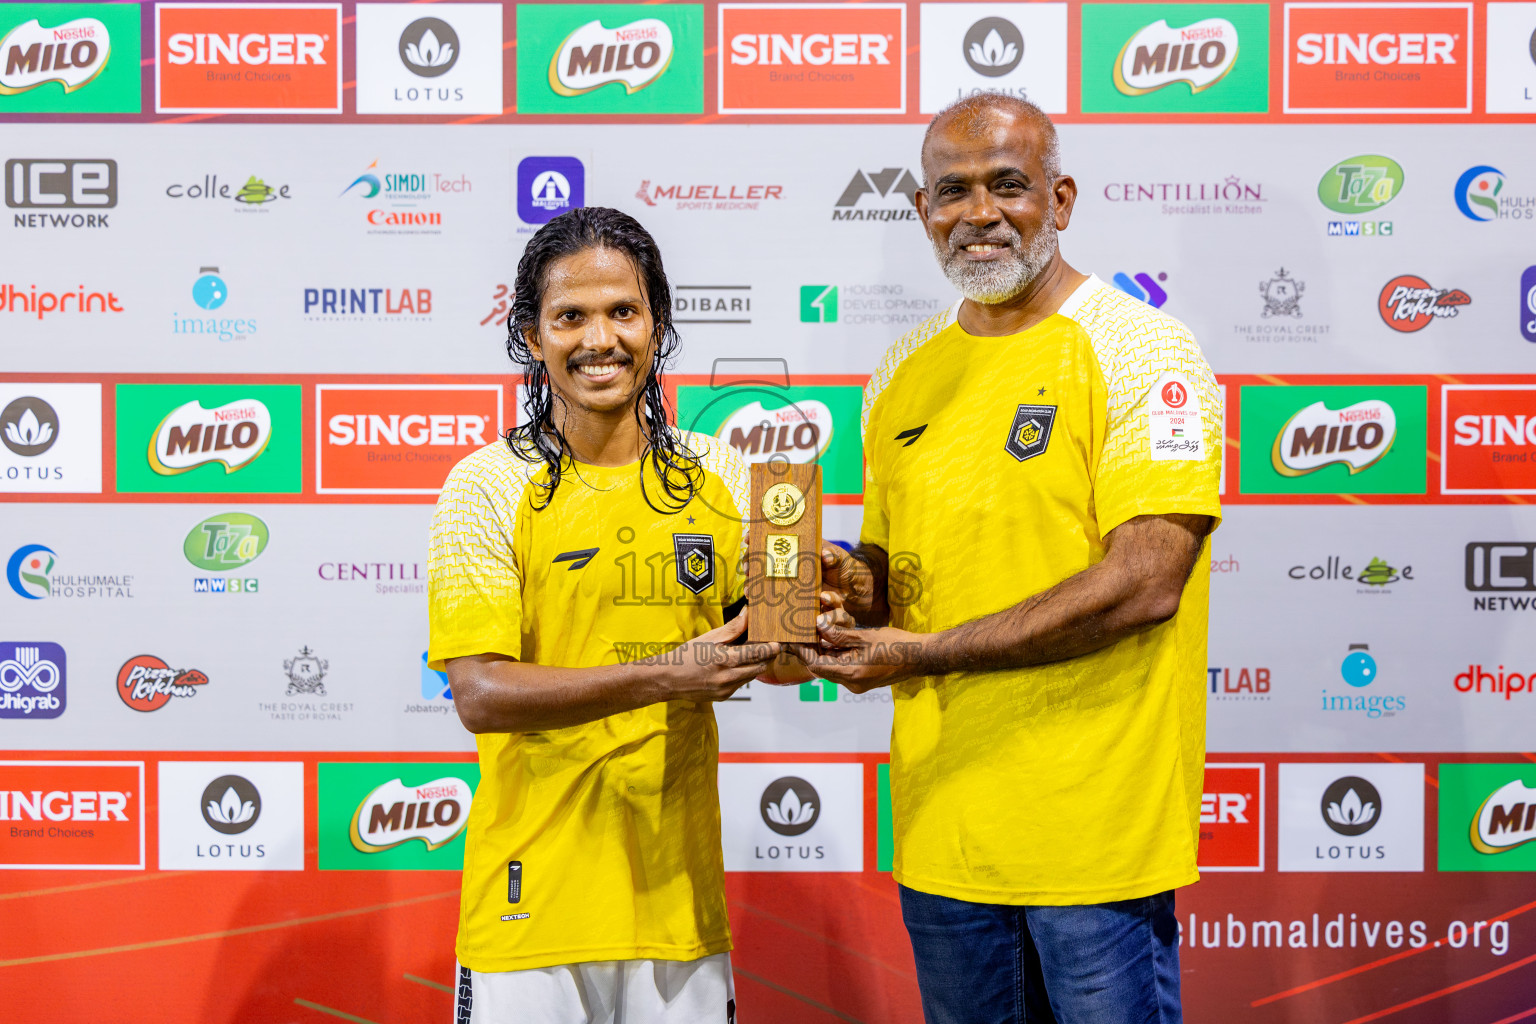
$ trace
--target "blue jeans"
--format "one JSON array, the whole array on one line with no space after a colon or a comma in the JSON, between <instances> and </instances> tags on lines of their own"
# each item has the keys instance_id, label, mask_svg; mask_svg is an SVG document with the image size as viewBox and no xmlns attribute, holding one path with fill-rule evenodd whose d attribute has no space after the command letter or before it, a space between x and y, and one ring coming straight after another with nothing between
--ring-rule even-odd
<instances>
[{"instance_id":1,"label":"blue jeans","mask_svg":"<svg viewBox=\"0 0 1536 1024\"><path fill-rule=\"evenodd\" d=\"M1180 1024L1182 1017L1179 989L1178 929L1172 892L1110 903L1074 906L1016 906L973 903L901 887L900 894L904 920L913 946L925 1018L931 1024Z\"/></svg>"}]
</instances>

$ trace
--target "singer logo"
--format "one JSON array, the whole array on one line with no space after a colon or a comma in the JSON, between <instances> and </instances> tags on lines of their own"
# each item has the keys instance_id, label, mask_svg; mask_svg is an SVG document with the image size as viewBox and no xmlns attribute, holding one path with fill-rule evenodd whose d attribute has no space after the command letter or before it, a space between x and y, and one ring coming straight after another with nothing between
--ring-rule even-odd
<instances>
[{"instance_id":1,"label":"singer logo","mask_svg":"<svg viewBox=\"0 0 1536 1024\"><path fill-rule=\"evenodd\" d=\"M1536 494L1536 387L1516 385L1445 385L1442 390L1442 492L1448 494Z\"/></svg>"},{"instance_id":2,"label":"singer logo","mask_svg":"<svg viewBox=\"0 0 1536 1024\"><path fill-rule=\"evenodd\" d=\"M156 109L160 112L240 113L341 113L340 4L322 3L222 6L185 3L157 3Z\"/></svg>"},{"instance_id":3,"label":"singer logo","mask_svg":"<svg viewBox=\"0 0 1536 1024\"><path fill-rule=\"evenodd\" d=\"M0 763L0 843L0 868L89 869L143 869L143 762L51 761L4 761Z\"/></svg>"},{"instance_id":4,"label":"singer logo","mask_svg":"<svg viewBox=\"0 0 1536 1024\"><path fill-rule=\"evenodd\" d=\"M724 3L719 7L719 108L721 113L905 113L906 5L874 3L832 6Z\"/></svg>"},{"instance_id":5,"label":"singer logo","mask_svg":"<svg viewBox=\"0 0 1536 1024\"><path fill-rule=\"evenodd\" d=\"M495 440L502 424L503 388L498 384L436 385L317 385L317 493L437 495L449 471L459 460Z\"/></svg>"},{"instance_id":6,"label":"singer logo","mask_svg":"<svg viewBox=\"0 0 1536 1024\"><path fill-rule=\"evenodd\" d=\"M1294 3L1285 4L1284 110L1288 113L1470 113L1472 92L1472 4L1443 2L1418 4Z\"/></svg>"},{"instance_id":7,"label":"singer logo","mask_svg":"<svg viewBox=\"0 0 1536 1024\"><path fill-rule=\"evenodd\" d=\"M1262 871L1264 867L1264 764L1206 764L1200 816L1198 859L1201 871Z\"/></svg>"}]
</instances>

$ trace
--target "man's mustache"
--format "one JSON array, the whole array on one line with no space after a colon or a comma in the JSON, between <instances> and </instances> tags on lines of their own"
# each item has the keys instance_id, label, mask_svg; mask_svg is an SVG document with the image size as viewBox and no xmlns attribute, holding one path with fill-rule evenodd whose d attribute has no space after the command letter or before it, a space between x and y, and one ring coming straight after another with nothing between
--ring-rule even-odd
<instances>
[{"instance_id":1,"label":"man's mustache","mask_svg":"<svg viewBox=\"0 0 1536 1024\"><path fill-rule=\"evenodd\" d=\"M572 356L567 362L566 367L569 372L575 372L579 367L604 363L617 363L628 368L634 364L634 359L620 349L607 353L583 353Z\"/></svg>"},{"instance_id":2,"label":"man's mustache","mask_svg":"<svg viewBox=\"0 0 1536 1024\"><path fill-rule=\"evenodd\" d=\"M951 253L957 252L965 246L976 244L1001 244L1013 249L1019 248L1022 241L1020 234L1016 231L1009 231L1002 234L994 233L978 233L973 235L967 232L957 231L952 231L948 239L948 248Z\"/></svg>"}]
</instances>

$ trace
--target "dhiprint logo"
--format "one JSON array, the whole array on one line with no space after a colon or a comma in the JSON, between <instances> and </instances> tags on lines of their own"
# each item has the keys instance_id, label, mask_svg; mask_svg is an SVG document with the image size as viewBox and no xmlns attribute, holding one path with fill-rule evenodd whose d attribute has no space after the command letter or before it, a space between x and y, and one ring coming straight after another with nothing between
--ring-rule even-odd
<instances>
[{"instance_id":1,"label":"dhiprint logo","mask_svg":"<svg viewBox=\"0 0 1536 1024\"><path fill-rule=\"evenodd\" d=\"M137 113L140 109L140 5L127 3L15 3L0 5L0 113Z\"/></svg>"},{"instance_id":2,"label":"dhiprint logo","mask_svg":"<svg viewBox=\"0 0 1536 1024\"><path fill-rule=\"evenodd\" d=\"M262 803L260 793L250 781L240 775L225 775L211 781L205 789L200 800L200 809L204 820L209 827L224 835L237 835L245 832L255 825L260 815Z\"/></svg>"},{"instance_id":3,"label":"dhiprint logo","mask_svg":"<svg viewBox=\"0 0 1536 1024\"><path fill-rule=\"evenodd\" d=\"M26 396L11 401L0 414L0 440L14 454L25 457L41 455L52 447L58 436L59 417L51 405L38 397Z\"/></svg>"},{"instance_id":4,"label":"dhiprint logo","mask_svg":"<svg viewBox=\"0 0 1536 1024\"><path fill-rule=\"evenodd\" d=\"M443 75L457 63L460 51L459 37L450 24L438 18L428 17L413 21L401 34L399 42L399 56L406 69L419 76L430 78Z\"/></svg>"},{"instance_id":5,"label":"dhiprint logo","mask_svg":"<svg viewBox=\"0 0 1536 1024\"><path fill-rule=\"evenodd\" d=\"M962 51L968 65L979 74L989 77L999 77L1013 71L1024 58L1024 38L1013 23L997 16L978 20L967 32L962 44Z\"/></svg>"},{"instance_id":6,"label":"dhiprint logo","mask_svg":"<svg viewBox=\"0 0 1536 1024\"><path fill-rule=\"evenodd\" d=\"M1421 278L1414 275L1400 275L1387 282L1379 296L1378 308L1383 321L1395 330L1406 333L1418 331L1437 319L1448 319L1456 317L1462 307L1471 303L1472 299L1465 291L1455 288L1434 288Z\"/></svg>"},{"instance_id":7,"label":"dhiprint logo","mask_svg":"<svg viewBox=\"0 0 1536 1024\"><path fill-rule=\"evenodd\" d=\"M1341 835L1352 837L1361 835L1371 830L1377 824L1382 803L1380 793L1368 780L1354 776L1347 776L1336 780L1323 792L1321 804L1321 811L1324 822L1331 830Z\"/></svg>"},{"instance_id":8,"label":"dhiprint logo","mask_svg":"<svg viewBox=\"0 0 1536 1024\"><path fill-rule=\"evenodd\" d=\"M517 177L517 205L520 219L528 224L544 224L562 213L585 205L584 165L578 158L567 156L531 156L519 162Z\"/></svg>"},{"instance_id":9,"label":"dhiprint logo","mask_svg":"<svg viewBox=\"0 0 1536 1024\"><path fill-rule=\"evenodd\" d=\"M0 719L54 719L63 714L66 707L66 657L64 649L56 643L31 641L27 642L0 642Z\"/></svg>"},{"instance_id":10,"label":"dhiprint logo","mask_svg":"<svg viewBox=\"0 0 1536 1024\"><path fill-rule=\"evenodd\" d=\"M136 711L148 713L164 707L173 698L192 698L199 692L198 687L208 684L209 678L198 669L174 669L157 656L144 654L131 658L121 666L117 676L117 691L124 704Z\"/></svg>"},{"instance_id":11,"label":"dhiprint logo","mask_svg":"<svg viewBox=\"0 0 1536 1024\"><path fill-rule=\"evenodd\" d=\"M775 833L785 836L797 836L809 831L820 817L820 796L812 785L804 779L792 776L777 779L765 789L760 799L760 813L765 824Z\"/></svg>"}]
</instances>

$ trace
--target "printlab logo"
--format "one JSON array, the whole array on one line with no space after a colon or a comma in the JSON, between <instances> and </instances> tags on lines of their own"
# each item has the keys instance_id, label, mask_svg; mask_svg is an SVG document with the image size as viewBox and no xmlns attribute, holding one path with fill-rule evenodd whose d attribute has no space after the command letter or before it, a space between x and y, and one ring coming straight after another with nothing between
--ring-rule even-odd
<instances>
[{"instance_id":1,"label":"printlab logo","mask_svg":"<svg viewBox=\"0 0 1536 1024\"><path fill-rule=\"evenodd\" d=\"M4 169L4 187L6 206L17 209L102 211L116 206L118 195L116 160L98 159L62 160L34 159L13 159L6 161ZM13 215L13 225L17 227L40 228L105 228L110 226L107 214L98 212L70 213L44 212Z\"/></svg>"},{"instance_id":2,"label":"printlab logo","mask_svg":"<svg viewBox=\"0 0 1536 1024\"><path fill-rule=\"evenodd\" d=\"M140 10L137 4L117 3L49 4L8 4L14 18L41 15L18 23L0 15L0 112L135 113L140 110L139 50Z\"/></svg>"},{"instance_id":3,"label":"printlab logo","mask_svg":"<svg viewBox=\"0 0 1536 1024\"><path fill-rule=\"evenodd\" d=\"M1259 291L1264 303L1264 307L1261 316L1265 319L1276 317L1299 318L1303 316L1300 306L1300 300L1305 291L1305 283L1292 278L1282 266L1270 280L1259 282Z\"/></svg>"},{"instance_id":4,"label":"printlab logo","mask_svg":"<svg viewBox=\"0 0 1536 1024\"><path fill-rule=\"evenodd\" d=\"M1006 75L1018 67L1024 56L1024 38L1015 25L1004 18L989 17L976 21L967 32L962 42L962 51L965 61L976 73L991 78Z\"/></svg>"},{"instance_id":5,"label":"printlab logo","mask_svg":"<svg viewBox=\"0 0 1536 1024\"><path fill-rule=\"evenodd\" d=\"M198 687L208 684L209 678L198 669L174 669L157 656L145 654L132 657L120 667L117 677L117 691L124 704L136 711L146 713L156 711L165 706L172 698L192 698L199 692Z\"/></svg>"},{"instance_id":6,"label":"printlab logo","mask_svg":"<svg viewBox=\"0 0 1536 1024\"><path fill-rule=\"evenodd\" d=\"M1536 197L1511 195L1505 191L1505 176L1499 169L1487 165L1478 165L1470 168L1459 177L1454 188L1454 197L1458 210L1470 220L1481 222L1497 220L1529 220L1536 216Z\"/></svg>"},{"instance_id":7,"label":"printlab logo","mask_svg":"<svg viewBox=\"0 0 1536 1024\"><path fill-rule=\"evenodd\" d=\"M920 185L908 168L888 167L876 172L856 170L834 205L831 217L832 221L883 221L916 220L915 197ZM873 197L869 203L864 203L865 197Z\"/></svg>"},{"instance_id":8,"label":"printlab logo","mask_svg":"<svg viewBox=\"0 0 1536 1024\"><path fill-rule=\"evenodd\" d=\"M1465 291L1455 288L1434 288L1423 279L1414 275L1400 275L1387 282L1379 295L1378 310L1384 322L1397 331L1407 333L1418 331L1437 319L1448 319L1456 317L1462 307L1471 303L1472 299Z\"/></svg>"},{"instance_id":9,"label":"printlab logo","mask_svg":"<svg viewBox=\"0 0 1536 1024\"><path fill-rule=\"evenodd\" d=\"M775 780L764 790L760 799L760 812L763 822L774 832L783 836L798 836L810 830L819 819L821 812L821 799L815 788L803 778L791 776Z\"/></svg>"},{"instance_id":10,"label":"printlab logo","mask_svg":"<svg viewBox=\"0 0 1536 1024\"><path fill-rule=\"evenodd\" d=\"M1356 837L1370 831L1379 821L1382 804L1380 793L1370 781L1356 776L1346 776L1331 783L1323 793L1320 808L1324 823L1334 832L1347 837Z\"/></svg>"},{"instance_id":11,"label":"printlab logo","mask_svg":"<svg viewBox=\"0 0 1536 1024\"><path fill-rule=\"evenodd\" d=\"M53 719L63 714L66 706L66 659L64 649L54 642L0 642L0 719Z\"/></svg>"},{"instance_id":12,"label":"printlab logo","mask_svg":"<svg viewBox=\"0 0 1536 1024\"><path fill-rule=\"evenodd\" d=\"M1213 699L1227 701L1269 701L1272 682L1272 670L1266 667L1208 667L1209 691Z\"/></svg>"},{"instance_id":13,"label":"printlab logo","mask_svg":"<svg viewBox=\"0 0 1536 1024\"><path fill-rule=\"evenodd\" d=\"M203 791L199 804L203 819L209 827L223 835L237 835L245 832L255 825L260 815L262 803L260 793L250 781L240 775L225 775L211 781Z\"/></svg>"},{"instance_id":14,"label":"printlab logo","mask_svg":"<svg viewBox=\"0 0 1536 1024\"><path fill-rule=\"evenodd\" d=\"M530 156L519 162L517 177L517 201L519 218L527 224L544 224L560 214L585 205L584 166L578 158L566 156Z\"/></svg>"},{"instance_id":15,"label":"printlab logo","mask_svg":"<svg viewBox=\"0 0 1536 1024\"><path fill-rule=\"evenodd\" d=\"M284 660L283 670L288 680L285 696L327 696L324 679L329 667L327 660L319 658L309 647L303 646L295 656Z\"/></svg>"},{"instance_id":16,"label":"printlab logo","mask_svg":"<svg viewBox=\"0 0 1536 1024\"><path fill-rule=\"evenodd\" d=\"M1158 272L1155 279L1148 272L1138 272L1133 277L1123 272L1116 272L1111 281L1118 290L1154 308L1161 308L1168 300L1168 294L1162 286L1167 280L1167 272Z\"/></svg>"},{"instance_id":17,"label":"printlab logo","mask_svg":"<svg viewBox=\"0 0 1536 1024\"><path fill-rule=\"evenodd\" d=\"M25 396L11 401L0 414L0 439L11 452L22 457L34 457L48 451L58 438L59 418L53 407L41 398Z\"/></svg>"}]
</instances>

